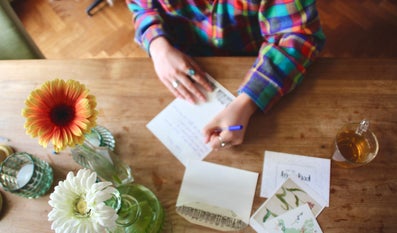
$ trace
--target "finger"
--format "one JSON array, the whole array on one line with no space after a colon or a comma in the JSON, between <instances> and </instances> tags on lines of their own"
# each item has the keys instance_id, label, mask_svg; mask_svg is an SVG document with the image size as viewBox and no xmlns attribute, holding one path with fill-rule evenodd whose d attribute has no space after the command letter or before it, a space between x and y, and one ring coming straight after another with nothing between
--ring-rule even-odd
<instances>
[{"instance_id":1,"label":"finger","mask_svg":"<svg viewBox=\"0 0 397 233\"><path fill-rule=\"evenodd\" d=\"M207 78L206 75L200 68L197 64L193 63L192 62L192 67L186 70L188 71L186 72L190 77L192 79L197 83L202 86L205 90L210 92L213 91L213 87ZM190 74L192 73L191 70L195 71L193 75Z\"/></svg>"},{"instance_id":2,"label":"finger","mask_svg":"<svg viewBox=\"0 0 397 233\"><path fill-rule=\"evenodd\" d=\"M211 138L210 144L212 148L216 150L229 148L233 145L232 142L227 139L228 136L226 135L222 135L218 134L220 135L212 135Z\"/></svg>"},{"instance_id":3,"label":"finger","mask_svg":"<svg viewBox=\"0 0 397 233\"><path fill-rule=\"evenodd\" d=\"M187 83L186 82L182 82L181 83L180 78L169 78L168 80L164 79L162 79L162 81L167 87L177 98L181 98L186 100L194 104L195 102L194 98L193 97L189 91L185 88L183 83ZM182 78L183 80L183 78L188 79L182 75L179 76Z\"/></svg>"},{"instance_id":4,"label":"finger","mask_svg":"<svg viewBox=\"0 0 397 233\"><path fill-rule=\"evenodd\" d=\"M190 97L193 101L193 97L201 101L206 101L206 97L205 96L199 89L188 77L183 75L178 79L181 83L183 87L179 88L180 93L188 98Z\"/></svg>"},{"instance_id":5,"label":"finger","mask_svg":"<svg viewBox=\"0 0 397 233\"><path fill-rule=\"evenodd\" d=\"M191 93L185 86L189 84L185 81L187 80L181 81L181 78L177 78L179 79L174 79L180 84L176 86L174 86L171 82L171 87L184 99L194 104L196 102L195 99ZM185 76L184 78L187 79ZM189 82L191 83L190 80ZM182 78L183 80L183 76Z\"/></svg>"},{"instance_id":6,"label":"finger","mask_svg":"<svg viewBox=\"0 0 397 233\"><path fill-rule=\"evenodd\" d=\"M209 146L210 145L212 149L217 150L221 149L220 148L220 142L218 136L219 135L211 135L209 142Z\"/></svg>"},{"instance_id":7,"label":"finger","mask_svg":"<svg viewBox=\"0 0 397 233\"><path fill-rule=\"evenodd\" d=\"M218 127L213 127L205 126L207 127L203 128L202 133L204 136L204 142L206 143L210 142L211 138L211 136L218 136L219 134L220 133L216 130L217 128Z\"/></svg>"},{"instance_id":8,"label":"finger","mask_svg":"<svg viewBox=\"0 0 397 233\"><path fill-rule=\"evenodd\" d=\"M163 83L171 92L176 98L183 98L177 89L173 86L171 82L167 81L160 80L163 82Z\"/></svg>"}]
</instances>

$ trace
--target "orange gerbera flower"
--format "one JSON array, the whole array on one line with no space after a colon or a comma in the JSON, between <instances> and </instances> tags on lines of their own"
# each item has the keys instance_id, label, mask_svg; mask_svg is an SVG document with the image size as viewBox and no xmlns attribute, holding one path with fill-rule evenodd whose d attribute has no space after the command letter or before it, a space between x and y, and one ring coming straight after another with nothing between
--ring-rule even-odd
<instances>
[{"instance_id":1,"label":"orange gerbera flower","mask_svg":"<svg viewBox=\"0 0 397 233\"><path fill-rule=\"evenodd\" d=\"M65 80L56 79L54 80L45 82L41 87L33 91L25 102L26 107L23 109L22 114L26 119L25 126L27 134L29 134L33 137L39 137L39 144L46 148L50 140L54 147L55 151L58 152L64 149L68 146L73 146L83 143L85 136L96 124L97 111L95 110L96 104L95 96L88 94L89 92L82 83L72 80L63 81Z\"/></svg>"}]
</instances>

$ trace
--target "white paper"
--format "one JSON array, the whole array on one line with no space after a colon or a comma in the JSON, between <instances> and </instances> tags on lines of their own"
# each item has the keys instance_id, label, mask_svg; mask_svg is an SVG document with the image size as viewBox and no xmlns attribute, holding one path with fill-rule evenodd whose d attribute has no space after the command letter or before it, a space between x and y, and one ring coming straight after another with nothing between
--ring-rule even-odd
<instances>
[{"instance_id":1,"label":"white paper","mask_svg":"<svg viewBox=\"0 0 397 233\"><path fill-rule=\"evenodd\" d=\"M147 124L147 128L162 142L173 155L177 157L180 162L186 166L187 161L192 160L201 160L207 156L212 150L210 146L204 143L204 138L202 134L202 130L206 124L230 103L235 97L230 92L208 75L207 76L208 80L213 84L214 88L213 92L207 93L207 102L194 105L184 100L176 99L172 102Z\"/></svg>"},{"instance_id":2,"label":"white paper","mask_svg":"<svg viewBox=\"0 0 397 233\"><path fill-rule=\"evenodd\" d=\"M257 183L258 173L197 160L192 160L187 164L180 191L176 204L177 212L190 221L195 223L220 230L230 230L231 219L236 219L244 222L244 227L248 225ZM229 216L229 218L223 218L223 216ZM199 219L197 216L201 216Z\"/></svg>"},{"instance_id":3,"label":"white paper","mask_svg":"<svg viewBox=\"0 0 397 233\"><path fill-rule=\"evenodd\" d=\"M264 156L263 174L262 178L261 193L261 197L270 197L274 192L290 175L294 175L303 181L322 197L322 199L326 202L326 206L329 206L330 178L330 159L319 158L306 156L289 154L269 151L265 151Z\"/></svg>"},{"instance_id":4,"label":"white paper","mask_svg":"<svg viewBox=\"0 0 397 233\"><path fill-rule=\"evenodd\" d=\"M264 226L265 230L260 233L282 233L289 232L294 233L292 232L300 233L298 232L313 233L323 233L316 219L313 215L307 203L304 205L300 206L266 222Z\"/></svg>"}]
</instances>

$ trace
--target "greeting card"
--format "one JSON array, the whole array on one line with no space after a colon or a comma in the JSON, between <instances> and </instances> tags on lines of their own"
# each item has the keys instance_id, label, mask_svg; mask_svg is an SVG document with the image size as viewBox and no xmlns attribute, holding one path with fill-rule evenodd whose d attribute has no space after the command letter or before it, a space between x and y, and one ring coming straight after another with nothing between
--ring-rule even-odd
<instances>
[{"instance_id":1,"label":"greeting card","mask_svg":"<svg viewBox=\"0 0 397 233\"><path fill-rule=\"evenodd\" d=\"M317 217L320 212L322 211L325 206L325 201L312 189L298 178L292 176L287 179L276 191L274 194L263 203L250 219L250 226L258 232L265 232L266 226L269 221L282 215L287 212L299 207L303 205L308 205L311 211L313 216Z\"/></svg>"},{"instance_id":2,"label":"greeting card","mask_svg":"<svg viewBox=\"0 0 397 233\"><path fill-rule=\"evenodd\" d=\"M305 204L287 212L279 216L268 221L264 226L264 232L269 233L287 233L285 232L292 233L322 233L322 231L308 204Z\"/></svg>"},{"instance_id":3,"label":"greeting card","mask_svg":"<svg viewBox=\"0 0 397 233\"><path fill-rule=\"evenodd\" d=\"M326 202L326 206L329 206L330 176L330 159L318 158L314 157L281 153L269 151L265 151L264 156L263 174L262 178L261 193L261 197L269 197L273 194L277 187L281 185L289 176L294 176L305 183L321 196L322 199Z\"/></svg>"}]
</instances>

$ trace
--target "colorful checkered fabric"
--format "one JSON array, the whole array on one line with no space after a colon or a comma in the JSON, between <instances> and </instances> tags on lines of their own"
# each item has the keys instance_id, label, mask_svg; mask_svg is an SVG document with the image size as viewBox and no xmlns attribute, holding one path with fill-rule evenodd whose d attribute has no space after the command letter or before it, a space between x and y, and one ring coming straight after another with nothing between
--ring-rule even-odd
<instances>
[{"instance_id":1,"label":"colorful checkered fabric","mask_svg":"<svg viewBox=\"0 0 397 233\"><path fill-rule=\"evenodd\" d=\"M262 111L267 111L278 100L284 95L294 89L301 81L305 71L321 49L325 41L314 0L165 0L126 0L128 7L134 15L135 39L147 52L151 41L158 36L164 36L177 48L192 56L257 56L256 61L250 69L239 89L239 93L247 93Z\"/></svg>"}]
</instances>

